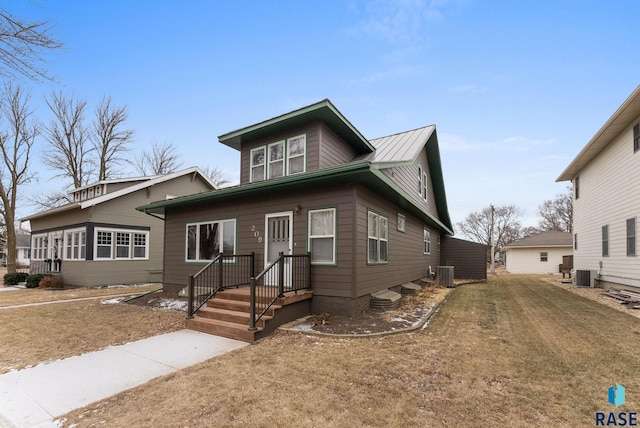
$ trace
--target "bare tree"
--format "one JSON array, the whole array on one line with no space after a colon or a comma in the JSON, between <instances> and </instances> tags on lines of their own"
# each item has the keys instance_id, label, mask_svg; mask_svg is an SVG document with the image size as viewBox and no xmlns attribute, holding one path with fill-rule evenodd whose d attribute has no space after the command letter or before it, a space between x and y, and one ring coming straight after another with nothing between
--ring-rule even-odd
<instances>
[{"instance_id":1,"label":"bare tree","mask_svg":"<svg viewBox=\"0 0 640 428\"><path fill-rule=\"evenodd\" d=\"M572 233L573 205L573 195L572 188L569 186L566 193L557 195L554 199L544 201L539 207L538 215L540 216L539 227L542 231L554 230Z\"/></svg>"},{"instance_id":2,"label":"bare tree","mask_svg":"<svg viewBox=\"0 0 640 428\"><path fill-rule=\"evenodd\" d=\"M522 214L521 210L513 205L497 207L490 206L483 209L482 211L469 214L465 220L457 224L458 230L469 239L489 245L491 242L491 235L493 230L494 245L497 252L511 242L522 237L523 232L520 221Z\"/></svg>"},{"instance_id":3,"label":"bare tree","mask_svg":"<svg viewBox=\"0 0 640 428\"><path fill-rule=\"evenodd\" d=\"M54 177L71 179L73 188L77 188L89 184L91 168L89 141L85 123L85 113L87 102L83 99L78 100L71 97L65 97L62 93L54 94L47 100L47 104L54 116L46 130L46 135L50 148L44 158L43 163L58 172Z\"/></svg>"},{"instance_id":4,"label":"bare tree","mask_svg":"<svg viewBox=\"0 0 640 428\"><path fill-rule=\"evenodd\" d=\"M177 148L173 144L165 142L161 144L154 140L151 146L151 151L144 150L140 156L135 159L135 166L138 172L142 175L164 175L175 171L183 164L179 160L179 156L176 152Z\"/></svg>"},{"instance_id":5,"label":"bare tree","mask_svg":"<svg viewBox=\"0 0 640 428\"><path fill-rule=\"evenodd\" d=\"M2 163L0 163L0 199L2 203L0 210L3 225L6 229L7 245L7 270L10 274L16 271L16 239L15 216L16 206L20 186L29 182L33 177L29 170L29 165L31 150L36 138L40 132L39 126L31 121L31 116L33 112L29 107L30 96L22 91L19 86L14 86L10 83L6 83L0 96L0 151L2 155Z\"/></svg>"},{"instance_id":6,"label":"bare tree","mask_svg":"<svg viewBox=\"0 0 640 428\"><path fill-rule=\"evenodd\" d=\"M63 47L61 43L52 38L50 34L52 28L47 21L39 22L26 22L13 16L5 8L0 8L0 75L5 77L14 78L21 75L33 80L38 80L42 79L51 80L40 65L45 62L43 53Z\"/></svg>"},{"instance_id":7,"label":"bare tree","mask_svg":"<svg viewBox=\"0 0 640 428\"><path fill-rule=\"evenodd\" d=\"M86 100L53 93L46 101L53 115L46 132L48 148L42 162L56 172L53 177L64 179L66 185L60 187L59 191L33 197L32 202L45 209L56 207L70 202L69 190L84 186L95 180L103 180L114 177L114 165L125 163L124 155L133 136L133 130L122 129L127 117L126 107L112 107L110 97L104 97L95 111L95 120L88 125L86 116L87 108Z\"/></svg>"},{"instance_id":8,"label":"bare tree","mask_svg":"<svg viewBox=\"0 0 640 428\"><path fill-rule=\"evenodd\" d=\"M201 169L205 175L209 177L217 188L221 187L230 182L230 180L224 177L222 171L217 167L212 167L208 166Z\"/></svg>"},{"instance_id":9,"label":"bare tree","mask_svg":"<svg viewBox=\"0 0 640 428\"><path fill-rule=\"evenodd\" d=\"M126 163L126 159L123 157L125 152L129 151L128 145L132 141L133 135L133 130L121 129L129 116L125 106L117 107L113 107L111 101L111 97L104 97L96 109L96 119L94 123L92 139L93 147L97 155L98 175L97 179L100 180L111 178L115 175L113 169L115 165Z\"/></svg>"}]
</instances>

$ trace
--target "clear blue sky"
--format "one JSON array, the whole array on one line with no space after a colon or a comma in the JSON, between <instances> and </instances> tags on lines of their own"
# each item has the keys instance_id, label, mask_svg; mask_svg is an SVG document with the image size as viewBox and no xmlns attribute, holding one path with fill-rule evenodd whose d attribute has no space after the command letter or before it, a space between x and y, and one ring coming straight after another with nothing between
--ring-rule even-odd
<instances>
[{"instance_id":1,"label":"clear blue sky","mask_svg":"<svg viewBox=\"0 0 640 428\"><path fill-rule=\"evenodd\" d=\"M3 2L3 7L24 19L47 20L57 24L53 33L66 47L50 57L47 67L58 83L32 84L32 96L39 104L38 117L49 117L41 97L55 90L87 99L92 108L105 94L129 110L128 126L135 130L137 150L146 147L154 140L178 145L184 166L218 166L231 181L238 182L239 154L217 142L216 136L327 98L369 139L433 124L437 125L449 210L454 223L489 205L515 204L525 212L524 225L535 225L538 204L565 191L567 184L554 182L566 166L640 82L639 1L482 1L478 0L388 1L342 0L310 1L161 1L22 1ZM41 180L41 188L57 184Z\"/></svg>"}]
</instances>

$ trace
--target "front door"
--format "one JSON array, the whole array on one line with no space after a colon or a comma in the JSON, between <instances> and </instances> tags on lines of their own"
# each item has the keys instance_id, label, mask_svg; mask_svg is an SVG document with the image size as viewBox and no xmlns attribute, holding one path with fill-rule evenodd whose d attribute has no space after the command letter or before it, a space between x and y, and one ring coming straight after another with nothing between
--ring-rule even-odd
<instances>
[{"instance_id":1,"label":"front door","mask_svg":"<svg viewBox=\"0 0 640 428\"><path fill-rule=\"evenodd\" d=\"M60 264L62 258L63 250L63 237L62 232L54 232L49 234L48 240L50 245L49 252L51 256L52 261L50 269L53 272L60 272L61 265Z\"/></svg>"},{"instance_id":2,"label":"front door","mask_svg":"<svg viewBox=\"0 0 640 428\"><path fill-rule=\"evenodd\" d=\"M267 214L265 217L266 229L265 252L265 268L278 258L280 252L289 255L292 253L293 225L293 212L284 212L282 213ZM284 286L287 287L290 283L291 270L289 260L285 258ZM265 278L267 285L277 285L278 271L277 266L272 269L273 274Z\"/></svg>"}]
</instances>

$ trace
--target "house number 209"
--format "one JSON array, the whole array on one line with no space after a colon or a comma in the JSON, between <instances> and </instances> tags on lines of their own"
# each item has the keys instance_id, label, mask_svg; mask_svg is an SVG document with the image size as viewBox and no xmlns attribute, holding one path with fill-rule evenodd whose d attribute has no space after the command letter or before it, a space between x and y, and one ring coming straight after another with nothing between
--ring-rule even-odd
<instances>
[{"instance_id":1,"label":"house number 209","mask_svg":"<svg viewBox=\"0 0 640 428\"><path fill-rule=\"evenodd\" d=\"M252 231L254 236L257 240L258 243L261 243L263 238L260 236L260 232L257 229L255 225L252 225L251 227L251 231Z\"/></svg>"}]
</instances>

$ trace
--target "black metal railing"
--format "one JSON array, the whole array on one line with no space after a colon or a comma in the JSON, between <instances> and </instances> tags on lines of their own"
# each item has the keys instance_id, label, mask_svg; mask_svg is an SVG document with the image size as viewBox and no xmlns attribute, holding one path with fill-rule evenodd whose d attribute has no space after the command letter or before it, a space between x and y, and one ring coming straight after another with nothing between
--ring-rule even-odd
<instances>
[{"instance_id":1,"label":"black metal railing","mask_svg":"<svg viewBox=\"0 0 640 428\"><path fill-rule=\"evenodd\" d=\"M285 255L280 252L278 258L273 262L263 271L256 276L251 278L250 309L250 321L249 330L256 330L256 324L269 309L279 298L283 297L285 292L303 290L311 288L310 270L310 254L300 255Z\"/></svg>"},{"instance_id":2,"label":"black metal railing","mask_svg":"<svg viewBox=\"0 0 640 428\"><path fill-rule=\"evenodd\" d=\"M33 275L38 274L47 274L55 272L61 272L62 260L58 259L46 259L44 260L31 260L29 267L29 273Z\"/></svg>"},{"instance_id":3,"label":"black metal railing","mask_svg":"<svg viewBox=\"0 0 640 428\"><path fill-rule=\"evenodd\" d=\"M255 253L245 255L229 255L219 254L197 273L193 275L189 275L188 290L188 301L187 316L190 318L216 293L226 288L236 287L249 284L255 273L254 268Z\"/></svg>"}]
</instances>

